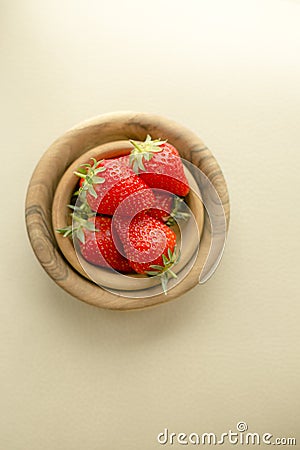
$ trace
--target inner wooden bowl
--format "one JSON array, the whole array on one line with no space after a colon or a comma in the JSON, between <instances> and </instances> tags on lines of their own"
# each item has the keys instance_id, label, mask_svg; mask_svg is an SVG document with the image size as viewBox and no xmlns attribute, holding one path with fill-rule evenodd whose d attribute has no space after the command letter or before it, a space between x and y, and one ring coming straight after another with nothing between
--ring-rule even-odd
<instances>
[{"instance_id":1,"label":"inner wooden bowl","mask_svg":"<svg viewBox=\"0 0 300 450\"><path fill-rule=\"evenodd\" d=\"M102 115L82 123L69 130L56 140L47 150L36 167L29 184L26 200L26 223L30 241L37 258L50 277L60 286L72 295L83 301L99 307L120 310L142 309L169 301L183 294L198 284L200 275L204 270L211 255L211 247L214 238L224 242L224 229L215 227L213 236L207 212L205 213L203 231L199 251L188 275L177 285L169 291L167 296L161 294L145 298L126 298L101 288L78 272L63 255L58 245L52 223L52 208L55 192L60 181L66 171L74 161L92 149L100 145L112 142L131 139L144 140L148 133L154 138L166 139L177 148L182 158L189 161L205 175L216 191L220 200L227 230L229 221L229 203L227 187L222 173L216 160L210 151L196 134L185 127L171 120L153 114L129 112L118 112ZM211 191L206 189L196 177L205 205L210 201ZM223 250L222 246L217 249L209 266L212 270L218 264Z\"/></svg>"},{"instance_id":2,"label":"inner wooden bowl","mask_svg":"<svg viewBox=\"0 0 300 450\"><path fill-rule=\"evenodd\" d=\"M133 148L129 141L118 141L101 145L87 152L74 161L64 174L59 183L55 193L52 208L52 212L53 230L63 228L71 223L70 214L70 210L67 206L71 201L72 193L77 190L78 178L73 172L78 169L81 164L89 162L92 157L98 160L106 158L111 158L128 154ZM99 285L113 289L129 291L138 291L152 287L161 283L159 277L148 277L136 274L122 275L110 270L92 265L82 259L81 255L75 251L72 240L64 238L61 234L57 233L55 235L59 248L72 267L76 269L81 275L92 281L96 281ZM199 247L199 240L202 232L204 221L204 214L203 207L198 186L193 176L185 166L185 171L191 190L186 200L189 207L193 215L188 223L180 223L181 230L185 235L184 244L181 249L181 257L179 263L172 269L177 275L187 265ZM174 226L174 230L177 236L177 244L180 248L181 234L178 226Z\"/></svg>"}]
</instances>

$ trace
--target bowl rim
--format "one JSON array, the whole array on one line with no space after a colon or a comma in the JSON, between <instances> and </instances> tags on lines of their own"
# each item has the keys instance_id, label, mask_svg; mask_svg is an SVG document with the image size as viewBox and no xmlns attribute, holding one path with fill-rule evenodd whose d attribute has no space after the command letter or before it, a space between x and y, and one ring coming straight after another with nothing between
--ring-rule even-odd
<instances>
[{"instance_id":1,"label":"bowl rim","mask_svg":"<svg viewBox=\"0 0 300 450\"><path fill-rule=\"evenodd\" d=\"M25 205L26 226L30 242L37 258L50 277L61 287L70 294L79 299L92 305L108 309L121 310L138 310L165 303L182 295L199 283L199 275L204 265L210 250L211 230L206 216L202 237L202 241L196 261L188 276L179 284L169 291L167 296L161 294L143 299L124 298L103 289L78 274L66 261L58 248L52 227L52 204L55 190L63 174L67 168L78 156L94 147L113 140L134 139L143 140L148 133L153 137L167 138L179 151L180 155L199 168L210 181L216 190L222 204L227 231L229 223L230 209L228 190L223 174L215 158L209 149L195 133L184 126L172 120L155 114L126 111L121 111L101 115L84 121L73 127L53 142L37 164L28 186ZM49 175L51 167L54 171Z\"/></svg>"}]
</instances>

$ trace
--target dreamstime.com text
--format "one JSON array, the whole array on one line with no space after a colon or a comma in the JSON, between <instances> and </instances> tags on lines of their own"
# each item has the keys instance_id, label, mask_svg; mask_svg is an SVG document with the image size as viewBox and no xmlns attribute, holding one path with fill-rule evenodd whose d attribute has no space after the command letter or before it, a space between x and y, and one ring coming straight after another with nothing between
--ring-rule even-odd
<instances>
[{"instance_id":1,"label":"dreamstime.com text","mask_svg":"<svg viewBox=\"0 0 300 450\"><path fill-rule=\"evenodd\" d=\"M296 437L276 437L272 434L268 432L262 434L255 432L248 432L248 424L242 421L237 423L235 430L229 430L218 435L214 433L209 433L207 432L200 434L193 432L189 434L181 432L179 433L171 432L166 428L156 436L159 444L164 445L172 445L176 444L185 445L222 445L226 444L237 445L271 445L292 446L296 446Z\"/></svg>"}]
</instances>

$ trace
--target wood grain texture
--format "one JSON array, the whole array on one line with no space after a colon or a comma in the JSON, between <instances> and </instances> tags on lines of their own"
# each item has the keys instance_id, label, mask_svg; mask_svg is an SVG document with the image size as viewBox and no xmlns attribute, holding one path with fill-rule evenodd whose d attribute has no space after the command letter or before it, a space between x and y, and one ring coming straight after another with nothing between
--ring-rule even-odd
<instances>
[{"instance_id":1,"label":"wood grain texture","mask_svg":"<svg viewBox=\"0 0 300 450\"><path fill-rule=\"evenodd\" d=\"M209 255L212 239L212 230L207 214L205 214L205 223L199 252L196 261L189 274L182 282L168 292L167 296L162 294L147 298L138 299L124 298L108 292L82 276L65 260L58 247L52 227L52 205L55 191L59 182L67 168L84 153L102 144L114 141L133 139L144 140L148 133L154 138L166 139L178 148L181 156L192 163L202 171L215 187L223 211L226 229L228 229L230 209L227 186L220 168L213 155L197 135L185 127L171 120L153 114L129 112L118 112L100 116L82 123L71 129L55 141L44 154L34 171L28 188L26 200L26 221L29 238L36 256L45 270L56 283L76 298L98 307L120 310L129 310L142 309L170 301L183 294L199 283L199 276ZM204 203L210 201L210 191L205 189L201 180L200 188L204 198ZM221 235L223 231L215 227L214 236Z\"/></svg>"}]
</instances>

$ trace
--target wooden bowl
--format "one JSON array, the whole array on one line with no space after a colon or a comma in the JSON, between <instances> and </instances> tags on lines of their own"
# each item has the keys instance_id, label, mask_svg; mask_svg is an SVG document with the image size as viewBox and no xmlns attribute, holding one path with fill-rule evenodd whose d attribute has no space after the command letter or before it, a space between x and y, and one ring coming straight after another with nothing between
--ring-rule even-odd
<instances>
[{"instance_id":1,"label":"wooden bowl","mask_svg":"<svg viewBox=\"0 0 300 450\"><path fill-rule=\"evenodd\" d=\"M110 158L129 154L133 147L129 141L118 141L101 145L81 155L78 159L74 161L64 174L59 183L55 193L52 208L52 219L53 229L56 230L71 224L70 210L67 206L71 201L72 193L77 189L78 177L74 175L74 171L78 169L81 164L89 162L91 158L99 159ZM101 286L120 291L140 291L160 284L160 279L157 277L148 277L135 274L121 275L109 270L95 266L83 260L75 250L72 240L64 238L61 234L55 233L57 243L61 251L72 267L76 269L81 275ZM181 257L179 263L172 269L179 277L178 282L183 275L182 269L189 263L198 249L200 237L203 229L204 219L204 210L199 189L197 184L193 176L185 166L184 168L191 190L187 198L187 203L193 216L188 222L184 222L180 224L181 231L178 226L174 226L173 228L177 236L177 245L181 247ZM182 243L181 232L185 235ZM152 295L152 291L148 291L147 296Z\"/></svg>"},{"instance_id":2,"label":"wooden bowl","mask_svg":"<svg viewBox=\"0 0 300 450\"><path fill-rule=\"evenodd\" d=\"M225 239L229 221L229 203L227 187L223 175L217 162L210 151L192 131L173 121L159 116L145 113L125 112L105 114L82 123L68 131L55 141L44 154L33 173L28 189L26 200L26 221L29 238L34 251L42 266L54 281L73 296L90 304L100 307L119 310L141 309L169 301L183 294L199 283L206 281L214 271L220 260L224 249ZM144 140L148 133L154 138L166 139L177 148L182 158L190 162L195 171L193 175L200 189L204 203L209 212L205 212L203 232L200 247L196 258L193 262L188 275L166 295L161 294L143 298L124 297L101 288L78 272L64 257L57 243L52 224L52 206L55 192L60 180L70 165L82 155L100 145L111 142L131 139ZM202 175L198 175L199 169Z\"/></svg>"}]
</instances>

